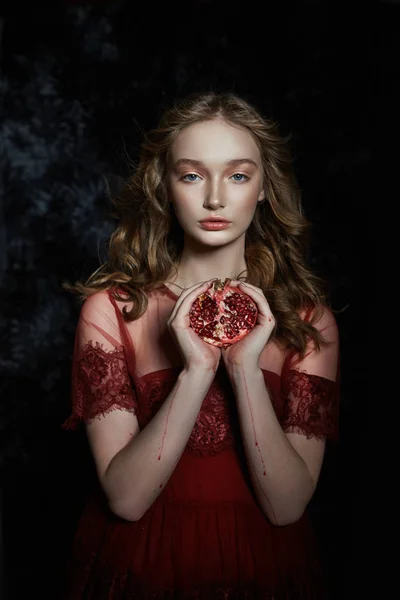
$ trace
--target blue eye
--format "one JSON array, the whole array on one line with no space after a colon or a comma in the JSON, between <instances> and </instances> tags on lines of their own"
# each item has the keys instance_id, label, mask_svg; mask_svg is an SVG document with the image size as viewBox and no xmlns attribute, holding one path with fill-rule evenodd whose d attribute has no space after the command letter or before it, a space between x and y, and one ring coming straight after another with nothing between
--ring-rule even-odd
<instances>
[{"instance_id":1,"label":"blue eye","mask_svg":"<svg viewBox=\"0 0 400 600\"><path fill-rule=\"evenodd\" d=\"M195 178L199 176L193 173L190 173L182 177L182 180L187 181L189 181L192 182L197 180Z\"/></svg>"},{"instance_id":2,"label":"blue eye","mask_svg":"<svg viewBox=\"0 0 400 600\"><path fill-rule=\"evenodd\" d=\"M238 173L236 173L232 176L234 180L234 181L241 182L249 179L246 175Z\"/></svg>"}]
</instances>

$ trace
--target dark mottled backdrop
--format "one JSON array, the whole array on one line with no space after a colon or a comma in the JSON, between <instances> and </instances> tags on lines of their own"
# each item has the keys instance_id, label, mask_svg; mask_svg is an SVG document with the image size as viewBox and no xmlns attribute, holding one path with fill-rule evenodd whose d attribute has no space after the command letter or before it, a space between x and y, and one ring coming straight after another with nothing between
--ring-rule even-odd
<instances>
[{"instance_id":1,"label":"dark mottled backdrop","mask_svg":"<svg viewBox=\"0 0 400 600\"><path fill-rule=\"evenodd\" d=\"M77 303L60 287L63 281L87 276L100 264L113 224L106 190L117 191L127 170L127 158L135 160L142 130L154 125L162 109L176 95L198 89L233 90L255 102L261 110L281 121L283 133L291 132L297 177L304 192L305 211L315 225L311 261L330 284L334 309L346 309L337 315L342 345L342 402L340 443L329 451L312 509L327 561L333 599L352 598L352 547L361 550L351 536L358 518L361 453L365 423L364 301L366 205L370 164L369 121L370 84L369 31L356 22L318 2L299 2L294 9L253 2L238 5L208 0L136 7L134 2L51 2L51 9L15 1L2 12L0 163L2 175L0 215L1 356L0 451L2 514L3 595L8 600L36 597L58 600L57 585L85 493L89 460L83 436L61 431L61 424L69 412L72 345L78 313Z\"/></svg>"}]
</instances>

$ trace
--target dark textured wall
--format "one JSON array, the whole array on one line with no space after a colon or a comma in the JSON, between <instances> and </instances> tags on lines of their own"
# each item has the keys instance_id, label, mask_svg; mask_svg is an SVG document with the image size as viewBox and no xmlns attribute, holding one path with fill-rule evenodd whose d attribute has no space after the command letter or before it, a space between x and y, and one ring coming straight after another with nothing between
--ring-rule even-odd
<instances>
[{"instance_id":1,"label":"dark textured wall","mask_svg":"<svg viewBox=\"0 0 400 600\"><path fill-rule=\"evenodd\" d=\"M314 266L329 281L334 309L347 308L337 316L341 337L342 389L341 434L340 443L329 451L312 509L326 556L333 598L351 598L343 581L351 572L351 530L359 495L365 367L362 350L366 341L363 300L366 217L365 204L369 194L370 144L368 123L370 95L369 34L355 22L317 2L298 3L295 9L250 3L235 10L234 4L201 0L188 3L136 8L132 2L53 2L50 9L11 2L4 14L1 96L0 161L2 175L0 240L1 346L0 460L3 503L3 541L7 599L24 598L28 592L56 600L58 582L87 486L86 471L90 463L82 435L62 432L60 427L69 412L69 392L72 346L78 311L76 301L61 289L61 282L86 276L97 267L113 225L106 189L116 190L127 171L127 156L135 160L142 130L154 125L162 109L174 96L198 89L234 90L256 103L261 110L282 122L282 132L291 132L296 171L304 196L305 211L314 224L311 258Z\"/></svg>"}]
</instances>

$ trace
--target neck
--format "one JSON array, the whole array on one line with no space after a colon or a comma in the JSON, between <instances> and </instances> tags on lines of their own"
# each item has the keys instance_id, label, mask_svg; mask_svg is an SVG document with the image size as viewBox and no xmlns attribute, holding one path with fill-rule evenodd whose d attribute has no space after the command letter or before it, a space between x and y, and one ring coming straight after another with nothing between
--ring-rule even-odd
<instances>
[{"instance_id":1,"label":"neck","mask_svg":"<svg viewBox=\"0 0 400 600\"><path fill-rule=\"evenodd\" d=\"M184 246L177 269L177 276L169 281L183 288L187 288L200 282L215 278L225 279L226 278L236 279L239 274L247 269L244 250L244 237L229 245L221 247L213 248L203 246L199 247L187 242Z\"/></svg>"}]
</instances>

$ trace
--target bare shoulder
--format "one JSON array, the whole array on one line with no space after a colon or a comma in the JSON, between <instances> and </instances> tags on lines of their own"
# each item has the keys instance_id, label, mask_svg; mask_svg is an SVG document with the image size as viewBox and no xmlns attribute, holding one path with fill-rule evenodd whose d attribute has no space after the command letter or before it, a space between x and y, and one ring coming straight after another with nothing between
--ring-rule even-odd
<instances>
[{"instance_id":1,"label":"bare shoulder","mask_svg":"<svg viewBox=\"0 0 400 600\"><path fill-rule=\"evenodd\" d=\"M311 309L305 309L300 311L300 315L303 320L312 321L313 326L322 334L325 334L330 338L338 337L338 327L336 319L332 310L327 305L320 305Z\"/></svg>"},{"instance_id":2,"label":"bare shoulder","mask_svg":"<svg viewBox=\"0 0 400 600\"><path fill-rule=\"evenodd\" d=\"M85 299L82 304L81 309L82 312L87 313L85 312L110 311L113 307L110 298L108 290L98 291L92 294Z\"/></svg>"}]
</instances>

